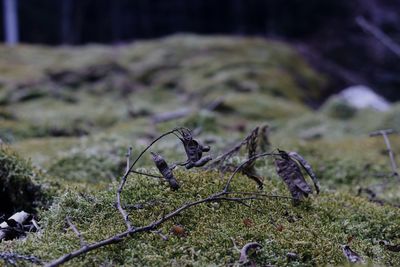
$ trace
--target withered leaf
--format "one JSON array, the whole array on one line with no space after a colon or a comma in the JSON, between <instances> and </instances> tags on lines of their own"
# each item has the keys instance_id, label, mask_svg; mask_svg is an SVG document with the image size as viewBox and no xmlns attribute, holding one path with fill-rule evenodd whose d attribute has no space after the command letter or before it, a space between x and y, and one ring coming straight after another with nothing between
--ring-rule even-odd
<instances>
[{"instance_id":1,"label":"withered leaf","mask_svg":"<svg viewBox=\"0 0 400 267\"><path fill-rule=\"evenodd\" d=\"M243 224L247 227L252 227L254 224L252 220L248 218L246 218L243 220Z\"/></svg>"},{"instance_id":2,"label":"withered leaf","mask_svg":"<svg viewBox=\"0 0 400 267\"><path fill-rule=\"evenodd\" d=\"M248 160L247 164L243 165L242 168L241 172L251 179L255 181L257 184L260 191L263 187L263 178L260 176L255 168L255 163L256 159L253 159L257 152L259 131L259 127L256 127L246 138L245 140L248 153Z\"/></svg>"},{"instance_id":3,"label":"withered leaf","mask_svg":"<svg viewBox=\"0 0 400 267\"><path fill-rule=\"evenodd\" d=\"M170 232L171 230L171 233L177 236L182 237L187 236L187 232L186 231L183 227L184 226L178 225L174 225L173 227L172 225Z\"/></svg>"},{"instance_id":4,"label":"withered leaf","mask_svg":"<svg viewBox=\"0 0 400 267\"><path fill-rule=\"evenodd\" d=\"M313 181L317 194L320 192L320 185L318 180L310 164L300 155L296 152L292 151L290 153L289 151L289 156L294 159L297 160L306 172L311 178Z\"/></svg>"},{"instance_id":5,"label":"withered leaf","mask_svg":"<svg viewBox=\"0 0 400 267\"><path fill-rule=\"evenodd\" d=\"M271 145L269 138L269 131L270 133L269 125L267 124L263 126L262 125L259 135L259 146L262 152L264 152L268 151Z\"/></svg>"},{"instance_id":6,"label":"withered leaf","mask_svg":"<svg viewBox=\"0 0 400 267\"><path fill-rule=\"evenodd\" d=\"M188 159L187 158L187 162L185 165L186 169L190 169L194 167L201 167L203 166L212 159L210 156L202 157L203 152L207 152L210 151L210 147L202 145L201 143L194 139L190 130L186 130L184 131L180 131L181 137L179 137L183 145Z\"/></svg>"},{"instance_id":7,"label":"withered leaf","mask_svg":"<svg viewBox=\"0 0 400 267\"><path fill-rule=\"evenodd\" d=\"M349 245L342 245L342 250L345 256L348 260L348 261L352 263L363 262L363 259L355 252L351 249Z\"/></svg>"},{"instance_id":8,"label":"withered leaf","mask_svg":"<svg viewBox=\"0 0 400 267\"><path fill-rule=\"evenodd\" d=\"M166 161L160 155L153 152L151 152L153 161L158 169L162 175L170 185L171 189L176 190L180 187L176 179L173 174L172 170L171 169L168 165Z\"/></svg>"},{"instance_id":9,"label":"withered leaf","mask_svg":"<svg viewBox=\"0 0 400 267\"><path fill-rule=\"evenodd\" d=\"M281 156L275 157L275 163L277 174L283 179L287 186L291 194L294 199L294 204L298 204L300 200L312 193L312 190L305 180L298 163L291 158L285 151L279 150Z\"/></svg>"}]
</instances>

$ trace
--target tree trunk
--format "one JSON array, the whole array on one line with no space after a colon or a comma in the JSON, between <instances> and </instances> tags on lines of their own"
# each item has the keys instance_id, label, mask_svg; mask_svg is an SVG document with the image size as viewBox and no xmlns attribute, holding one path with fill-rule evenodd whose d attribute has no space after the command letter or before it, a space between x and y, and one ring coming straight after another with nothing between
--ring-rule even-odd
<instances>
[{"instance_id":1,"label":"tree trunk","mask_svg":"<svg viewBox=\"0 0 400 267\"><path fill-rule=\"evenodd\" d=\"M62 0L61 7L61 42L64 44L73 44L74 42L74 38L72 28L72 0Z\"/></svg>"},{"instance_id":2,"label":"tree trunk","mask_svg":"<svg viewBox=\"0 0 400 267\"><path fill-rule=\"evenodd\" d=\"M4 23L5 41L7 45L12 46L18 43L19 42L18 21L17 4L17 0L3 0Z\"/></svg>"}]
</instances>

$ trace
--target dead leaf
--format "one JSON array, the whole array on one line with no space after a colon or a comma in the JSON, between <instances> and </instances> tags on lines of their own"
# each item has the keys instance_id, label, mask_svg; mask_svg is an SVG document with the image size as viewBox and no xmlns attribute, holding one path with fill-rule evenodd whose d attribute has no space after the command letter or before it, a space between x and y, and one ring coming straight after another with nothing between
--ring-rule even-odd
<instances>
[{"instance_id":1,"label":"dead leaf","mask_svg":"<svg viewBox=\"0 0 400 267\"><path fill-rule=\"evenodd\" d=\"M251 219L247 218L243 220L243 224L248 227L250 227L254 226L254 223Z\"/></svg>"},{"instance_id":2,"label":"dead leaf","mask_svg":"<svg viewBox=\"0 0 400 267\"><path fill-rule=\"evenodd\" d=\"M179 225L175 225L173 226L172 226L171 230L170 230L172 234L173 234L180 237L185 237L187 234L186 230L182 227L184 226Z\"/></svg>"},{"instance_id":3,"label":"dead leaf","mask_svg":"<svg viewBox=\"0 0 400 267\"><path fill-rule=\"evenodd\" d=\"M275 164L277 173L283 180L286 184L291 194L294 199L294 205L298 204L303 198L308 197L308 195L312 193L312 190L305 180L298 163L291 158L285 151L279 150L280 156L275 158Z\"/></svg>"},{"instance_id":4,"label":"dead leaf","mask_svg":"<svg viewBox=\"0 0 400 267\"><path fill-rule=\"evenodd\" d=\"M162 175L166 180L169 184L172 190L176 190L180 187L176 179L173 174L172 170L168 165L164 159L160 155L153 152L151 152L152 156L152 158L156 166Z\"/></svg>"}]
</instances>

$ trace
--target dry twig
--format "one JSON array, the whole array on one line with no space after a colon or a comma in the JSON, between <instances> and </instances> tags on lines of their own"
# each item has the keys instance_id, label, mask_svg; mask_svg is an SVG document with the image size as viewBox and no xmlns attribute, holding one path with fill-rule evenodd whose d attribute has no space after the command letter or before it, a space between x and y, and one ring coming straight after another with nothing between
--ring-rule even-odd
<instances>
[{"instance_id":1,"label":"dry twig","mask_svg":"<svg viewBox=\"0 0 400 267\"><path fill-rule=\"evenodd\" d=\"M368 135L371 137L379 136L380 135L384 138L385 146L386 144L388 154L390 159L392 172L392 175L397 176L399 176L397 169L396 161L395 160L395 156L390 143L388 135L396 133L395 132L395 131L391 129L387 129L385 130L381 130L373 132L372 132Z\"/></svg>"},{"instance_id":2,"label":"dry twig","mask_svg":"<svg viewBox=\"0 0 400 267\"><path fill-rule=\"evenodd\" d=\"M31 262L31 263L40 265L42 264L41 260L34 256L30 256L22 255L10 252L1 252L0 255L0 259L2 259L8 264L15 266L17 266L17 261L21 260Z\"/></svg>"},{"instance_id":3,"label":"dry twig","mask_svg":"<svg viewBox=\"0 0 400 267\"><path fill-rule=\"evenodd\" d=\"M83 237L78 229L72 222L73 221L71 221L69 216L67 216L66 219L66 221L69 226L78 237L80 241L80 246L83 247L87 245Z\"/></svg>"}]
</instances>

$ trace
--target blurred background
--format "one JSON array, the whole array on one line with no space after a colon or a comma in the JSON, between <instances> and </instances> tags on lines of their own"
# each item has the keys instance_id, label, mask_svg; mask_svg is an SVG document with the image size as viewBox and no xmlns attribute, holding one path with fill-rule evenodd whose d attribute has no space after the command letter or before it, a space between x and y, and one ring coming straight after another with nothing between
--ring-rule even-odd
<instances>
[{"instance_id":1,"label":"blurred background","mask_svg":"<svg viewBox=\"0 0 400 267\"><path fill-rule=\"evenodd\" d=\"M318 161L321 157L307 150L312 142L319 149L332 143L339 158L343 158L343 146L352 151L363 151L365 145L354 141L362 137L362 142L371 142L367 135L371 131L388 128L400 130L400 74L400 2L385 0L310 0L306 1L294 0L112 0L1 0L0 38L5 41L0 46L0 142L13 144L23 155L55 176L78 180L102 177L108 182L111 173L117 176L127 147L132 145L138 149L163 132L179 125L189 127L207 143L212 144L214 156L243 137L256 126L264 126L274 147L297 149ZM174 149L177 143L165 144L163 155L173 159L180 157ZM380 146L381 140L375 138L376 145Z\"/></svg>"},{"instance_id":2,"label":"blurred background","mask_svg":"<svg viewBox=\"0 0 400 267\"><path fill-rule=\"evenodd\" d=\"M9 34L9 41L33 44L60 45L79 45L91 43L121 44L138 40L156 38L178 33L192 33L210 35L258 36L265 38L281 40L291 44L316 68L331 78L324 88L323 96L337 92L349 85L360 84L368 86L392 101L400 98L400 91L396 90L400 83L399 45L400 37L400 2L391 0L329 0L325 1L313 0L304 1L298 0L223 0L219 1L207 0L74 0L2 0L0 26L0 35L6 40L7 18L9 22L8 31L17 31Z\"/></svg>"}]
</instances>

